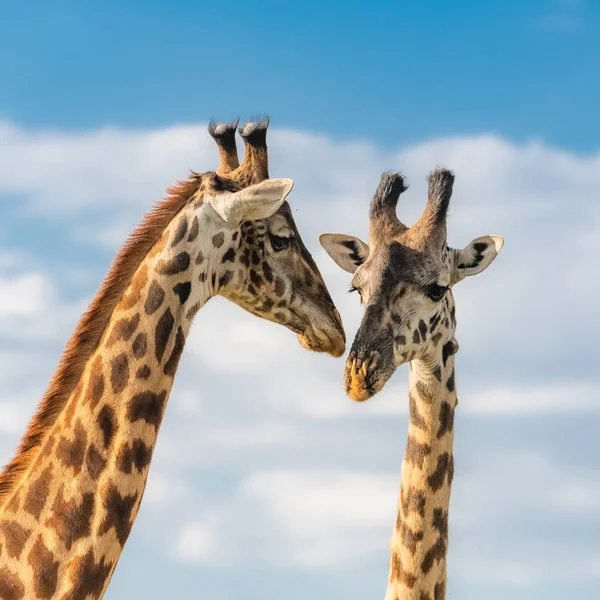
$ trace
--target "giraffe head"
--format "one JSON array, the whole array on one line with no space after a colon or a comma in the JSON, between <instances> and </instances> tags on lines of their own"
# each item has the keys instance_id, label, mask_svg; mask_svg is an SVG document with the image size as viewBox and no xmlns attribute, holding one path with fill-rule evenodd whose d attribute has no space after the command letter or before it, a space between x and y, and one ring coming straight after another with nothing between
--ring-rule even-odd
<instances>
[{"instance_id":1,"label":"giraffe head","mask_svg":"<svg viewBox=\"0 0 600 600\"><path fill-rule=\"evenodd\" d=\"M216 282L217 292L253 314L284 325L296 333L302 345L309 350L328 352L337 358L345 351L345 336L340 315L335 307L317 266L303 242L286 199L294 183L289 179L269 179L266 137L268 121L245 124L239 131L247 146L243 162L239 164L235 140L237 122L225 125L210 122L209 131L219 146L221 162L203 198L214 210L219 231L213 236L213 245L221 251L220 275Z\"/></svg>"},{"instance_id":2,"label":"giraffe head","mask_svg":"<svg viewBox=\"0 0 600 600\"><path fill-rule=\"evenodd\" d=\"M457 347L454 338L456 322L452 287L465 278L480 273L490 265L503 246L503 239L495 235L476 238L462 250L448 248L446 241L446 218L454 180L453 173L444 169L438 169L429 175L428 201L423 214L413 226L408 227L397 218L396 209L399 195L407 189L400 174L384 173L370 207L369 245L355 237L337 234L322 234L320 242L331 257L342 269L353 274L351 291L357 291L365 308L365 314L356 335L347 361L344 380L347 393L355 401L364 401L382 389L397 367L416 358L439 362L438 354L456 351Z\"/></svg>"}]
</instances>

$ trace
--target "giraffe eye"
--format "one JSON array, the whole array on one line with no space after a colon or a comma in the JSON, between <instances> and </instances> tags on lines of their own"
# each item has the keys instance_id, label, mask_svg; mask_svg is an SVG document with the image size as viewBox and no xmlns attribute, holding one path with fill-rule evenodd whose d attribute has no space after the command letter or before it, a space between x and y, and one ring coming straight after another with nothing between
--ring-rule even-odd
<instances>
[{"instance_id":1,"label":"giraffe eye","mask_svg":"<svg viewBox=\"0 0 600 600\"><path fill-rule=\"evenodd\" d=\"M441 286L437 284L434 284L427 287L425 291L425 295L435 302L440 302L449 288L444 286Z\"/></svg>"},{"instance_id":2,"label":"giraffe eye","mask_svg":"<svg viewBox=\"0 0 600 600\"><path fill-rule=\"evenodd\" d=\"M291 237L282 237L274 235L269 232L269 237L272 247L275 252L279 252L285 249L290 247L291 243Z\"/></svg>"}]
</instances>

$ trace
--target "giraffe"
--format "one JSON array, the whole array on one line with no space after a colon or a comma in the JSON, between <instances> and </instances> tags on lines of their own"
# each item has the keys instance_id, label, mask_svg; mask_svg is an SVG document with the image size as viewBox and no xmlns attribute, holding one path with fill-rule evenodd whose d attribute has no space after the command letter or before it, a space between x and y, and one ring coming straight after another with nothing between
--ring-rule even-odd
<instances>
[{"instance_id":1,"label":"giraffe","mask_svg":"<svg viewBox=\"0 0 600 600\"><path fill-rule=\"evenodd\" d=\"M457 351L455 309L452 288L466 277L480 273L493 261L503 246L503 238L496 236L484 236L474 240L462 250L448 248L446 240L446 217L455 176L447 169L437 169L429 175L428 201L423 215L409 228L398 219L396 209L400 194L407 189L400 174L384 173L370 206L369 245L353 235L322 234L320 243L338 266L353 275L351 291L358 291L365 312L347 359L344 376L345 389L353 400L363 402L380 391L399 365L409 363L409 418L408 439L402 467L400 495L395 526L389 546L391 555L385 600L444 600L446 593L446 564L448 545L448 516L451 486L454 472L453 445L453 423L457 400L453 359Z\"/></svg>"},{"instance_id":2,"label":"giraffe","mask_svg":"<svg viewBox=\"0 0 600 600\"><path fill-rule=\"evenodd\" d=\"M286 199L294 183L289 179L268 179L267 122L246 124L240 131L247 150L240 166L235 143L236 124L209 127L222 153L218 172L196 173L169 190L169 195L146 215L119 252L107 276L66 347L58 367L14 457L0 475L0 597L4 600L89 600L103 597L138 513L163 415L193 317L209 299L219 294L257 316L279 323L294 331L305 348L339 357L345 352L345 336L342 323L318 269L299 234Z\"/></svg>"}]
</instances>

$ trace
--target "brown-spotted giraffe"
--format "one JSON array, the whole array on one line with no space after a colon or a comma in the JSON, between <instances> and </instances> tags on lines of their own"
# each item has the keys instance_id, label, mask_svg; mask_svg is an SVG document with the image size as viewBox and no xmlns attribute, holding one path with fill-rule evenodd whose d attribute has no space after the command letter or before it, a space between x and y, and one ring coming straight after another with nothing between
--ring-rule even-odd
<instances>
[{"instance_id":1,"label":"brown-spotted giraffe","mask_svg":"<svg viewBox=\"0 0 600 600\"><path fill-rule=\"evenodd\" d=\"M266 123L251 123L240 131L247 145L244 161L238 167L234 126L215 126L209 129L223 151L219 173L194 174L171 190L169 197L149 212L121 249L97 295L71 338L49 387L13 459L0 476L0 597L4 600L89 600L103 597L139 509L158 432L192 319L205 302L215 295L222 295L254 314L292 329L306 348L341 356L346 346L342 323L315 263L302 242L285 199L294 184L290 179L267 179Z\"/></svg>"},{"instance_id":2,"label":"brown-spotted giraffe","mask_svg":"<svg viewBox=\"0 0 600 600\"><path fill-rule=\"evenodd\" d=\"M421 218L410 228L400 222L396 214L398 197L406 188L401 175L385 173L370 206L369 245L350 235L324 234L319 240L339 267L353 274L352 289L359 292L365 312L347 360L344 378L346 391L353 400L364 401L380 391L399 365L409 364L409 422L408 441L402 468L402 478L396 523L390 545L391 556L386 600L444 600L446 592L446 561L448 546L448 515L451 485L454 471L453 448L453 421L457 401L454 370L454 356L457 352L455 306L451 288L466 277L480 273L495 259L503 244L502 238L495 236L479 237L462 250L449 249L446 242L446 217L454 180L451 172L440 168L430 175L428 203Z\"/></svg>"}]
</instances>

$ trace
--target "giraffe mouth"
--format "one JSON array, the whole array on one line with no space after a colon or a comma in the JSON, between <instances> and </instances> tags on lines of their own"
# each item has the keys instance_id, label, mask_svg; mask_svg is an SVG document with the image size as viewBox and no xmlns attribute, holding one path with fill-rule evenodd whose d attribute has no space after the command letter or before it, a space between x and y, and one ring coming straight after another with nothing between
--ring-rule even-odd
<instances>
[{"instance_id":1,"label":"giraffe mouth","mask_svg":"<svg viewBox=\"0 0 600 600\"><path fill-rule=\"evenodd\" d=\"M377 393L381 391L395 370L396 366L382 359L381 355L377 352L373 352L367 357L363 359L357 358L356 353L351 352L346 363L344 375L344 383L346 392L351 399L358 402L363 402L369 399Z\"/></svg>"},{"instance_id":2,"label":"giraffe mouth","mask_svg":"<svg viewBox=\"0 0 600 600\"><path fill-rule=\"evenodd\" d=\"M297 334L298 339L300 343L305 349L317 352L326 352L336 358L341 357L345 351L345 334L340 326L335 326L316 327L311 324L307 326L303 324L289 324L288 327ZM297 317L299 323L305 323L306 321L301 319L300 315L292 309L293 314ZM336 309L336 315L339 315Z\"/></svg>"}]
</instances>

